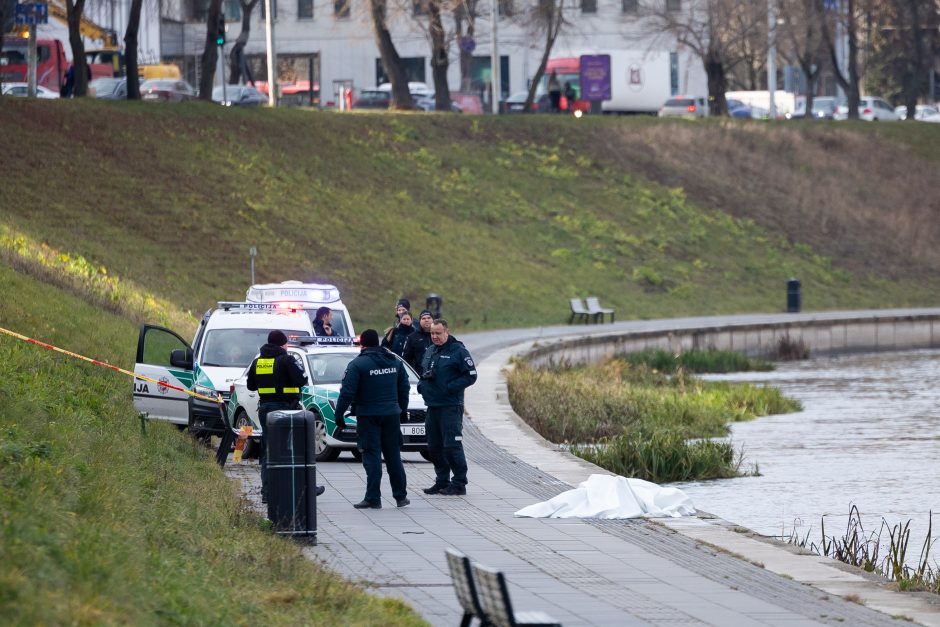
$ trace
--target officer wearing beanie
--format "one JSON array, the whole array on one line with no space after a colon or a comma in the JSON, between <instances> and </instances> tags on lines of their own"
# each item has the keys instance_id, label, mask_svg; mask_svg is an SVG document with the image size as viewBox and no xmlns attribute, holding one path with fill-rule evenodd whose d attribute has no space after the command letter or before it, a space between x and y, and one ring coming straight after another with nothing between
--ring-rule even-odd
<instances>
[{"instance_id":1,"label":"officer wearing beanie","mask_svg":"<svg viewBox=\"0 0 940 627\"><path fill-rule=\"evenodd\" d=\"M260 355L252 363L249 368L246 386L248 390L257 391L259 398L258 416L262 431L260 460L262 487L262 501L267 503L267 417L270 412L285 410L301 409L300 402L300 390L306 383L306 377L296 362L286 351L287 337L281 330L272 330L268 336L268 342L260 348ZM320 485L317 489L317 495L323 494L324 488Z\"/></svg>"},{"instance_id":2,"label":"officer wearing beanie","mask_svg":"<svg viewBox=\"0 0 940 627\"><path fill-rule=\"evenodd\" d=\"M405 471L401 458L400 449L403 443L400 425L400 415L407 410L410 390L407 372L401 361L384 348L379 348L379 336L375 329L367 329L360 335L361 354L350 362L345 372L335 410L335 416L343 416L350 405L355 404L358 436L357 445L362 454L362 461L367 477L365 498L353 506L358 509L378 509L382 508L380 488L383 456L385 460L393 495L399 508L411 504L407 496Z\"/></svg>"}]
</instances>

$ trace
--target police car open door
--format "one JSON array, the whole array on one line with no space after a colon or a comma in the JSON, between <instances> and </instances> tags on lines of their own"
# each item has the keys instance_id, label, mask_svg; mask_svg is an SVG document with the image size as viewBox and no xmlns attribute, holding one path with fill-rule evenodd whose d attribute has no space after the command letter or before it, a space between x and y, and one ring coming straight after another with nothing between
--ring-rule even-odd
<instances>
[{"instance_id":1,"label":"police car open door","mask_svg":"<svg viewBox=\"0 0 940 627\"><path fill-rule=\"evenodd\" d=\"M178 424L187 425L189 418L189 395L182 391L172 389L169 385L188 390L192 388L193 380L193 353L188 343L170 329L146 324L141 326L137 348L135 368L135 374L143 375L158 382L135 379L133 396L135 411L145 414L151 419L165 420Z\"/></svg>"}]
</instances>

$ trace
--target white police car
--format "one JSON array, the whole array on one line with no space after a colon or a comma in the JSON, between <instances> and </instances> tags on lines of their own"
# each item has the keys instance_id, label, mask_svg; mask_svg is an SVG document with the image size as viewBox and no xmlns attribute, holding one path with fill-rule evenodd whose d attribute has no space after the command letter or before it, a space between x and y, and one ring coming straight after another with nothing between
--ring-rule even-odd
<instances>
[{"instance_id":1,"label":"white police car","mask_svg":"<svg viewBox=\"0 0 940 627\"><path fill-rule=\"evenodd\" d=\"M322 462L335 460L343 450L350 451L358 460L356 417L348 414L338 421L333 413L347 364L361 352L353 337L301 337L291 339L286 350L299 363L307 378L307 384L301 388L301 406L314 414L317 432L316 445L316 460ZM425 428L426 407L422 397L417 391L418 376L406 362L400 360L407 371L411 388L408 412L400 421L404 444L402 450L418 452L427 459L427 440ZM232 385L228 405L229 420L236 429L251 425L253 446L257 445L261 430L258 418L258 394L247 389L247 369Z\"/></svg>"}]
</instances>

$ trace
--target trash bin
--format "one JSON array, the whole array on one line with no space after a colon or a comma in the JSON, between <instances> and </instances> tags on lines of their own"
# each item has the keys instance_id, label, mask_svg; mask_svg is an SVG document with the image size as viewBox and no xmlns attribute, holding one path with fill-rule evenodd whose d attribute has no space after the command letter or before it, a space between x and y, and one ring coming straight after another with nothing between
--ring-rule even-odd
<instances>
[{"instance_id":1,"label":"trash bin","mask_svg":"<svg viewBox=\"0 0 940 627\"><path fill-rule=\"evenodd\" d=\"M795 278L790 278L787 282L787 313L796 313L800 312L801 306L801 284L799 280Z\"/></svg>"},{"instance_id":2,"label":"trash bin","mask_svg":"<svg viewBox=\"0 0 940 627\"><path fill-rule=\"evenodd\" d=\"M316 462L315 419L313 413L303 410L283 410L270 413L267 418L267 433L268 517L274 524L277 533L295 536L311 536L316 541Z\"/></svg>"},{"instance_id":3,"label":"trash bin","mask_svg":"<svg viewBox=\"0 0 940 627\"><path fill-rule=\"evenodd\" d=\"M435 319L442 317L442 298L439 294L429 293L426 299L426 309L430 311Z\"/></svg>"}]
</instances>

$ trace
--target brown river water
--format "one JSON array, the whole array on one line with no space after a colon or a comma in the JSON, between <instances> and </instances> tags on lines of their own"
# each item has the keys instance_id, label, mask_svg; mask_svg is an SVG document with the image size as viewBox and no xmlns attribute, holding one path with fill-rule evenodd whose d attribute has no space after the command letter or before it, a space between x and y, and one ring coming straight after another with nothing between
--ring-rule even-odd
<instances>
[{"instance_id":1,"label":"brown river water","mask_svg":"<svg viewBox=\"0 0 940 627\"><path fill-rule=\"evenodd\" d=\"M709 380L743 381L779 387L784 394L803 403L803 412L771 416L732 425L732 439L737 449L744 448L745 468L757 463L761 475L725 480L673 484L689 494L697 508L769 536L788 537L793 530L819 544L821 520L825 518L826 536L843 536L852 504L859 508L866 533L877 532L884 518L890 526L910 521L911 534L907 562L916 563L927 534L931 509L934 514L932 563L940 563L940 350L841 356L782 363L773 372L708 375Z\"/></svg>"}]
</instances>

